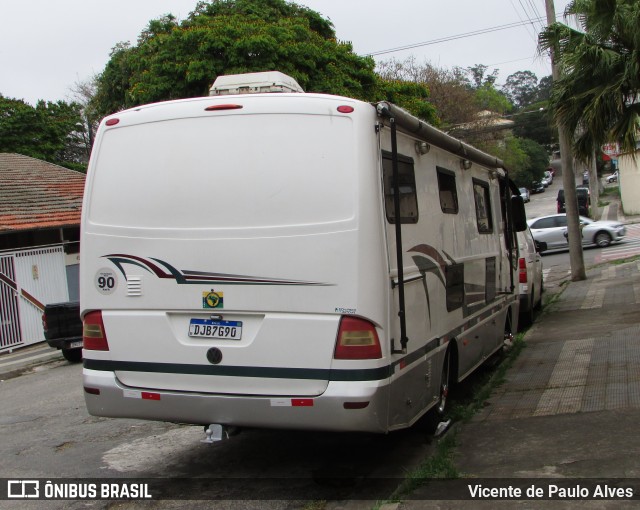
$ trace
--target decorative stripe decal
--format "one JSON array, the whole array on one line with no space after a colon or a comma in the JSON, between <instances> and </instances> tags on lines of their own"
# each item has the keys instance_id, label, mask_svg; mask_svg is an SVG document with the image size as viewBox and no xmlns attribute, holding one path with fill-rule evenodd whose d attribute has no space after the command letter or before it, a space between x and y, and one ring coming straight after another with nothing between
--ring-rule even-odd
<instances>
[{"instance_id":1,"label":"decorative stripe decal","mask_svg":"<svg viewBox=\"0 0 640 510\"><path fill-rule=\"evenodd\" d=\"M370 369L347 370L263 367L252 367L208 365L137 362L102 360L84 359L83 364L84 368L102 371L122 371L156 373L170 373L174 374L243 377L315 380L344 381L373 381L382 380L390 376L390 366Z\"/></svg>"},{"instance_id":2,"label":"decorative stripe decal","mask_svg":"<svg viewBox=\"0 0 640 510\"><path fill-rule=\"evenodd\" d=\"M320 282L292 280L220 273L214 273L190 270L179 270L164 261L154 258L146 259L136 256L124 254L110 254L103 257L108 259L118 268L125 278L127 278L124 263L140 267L162 279L173 279L178 284L217 284L240 285L286 285L309 286L326 286L331 284Z\"/></svg>"}]
</instances>

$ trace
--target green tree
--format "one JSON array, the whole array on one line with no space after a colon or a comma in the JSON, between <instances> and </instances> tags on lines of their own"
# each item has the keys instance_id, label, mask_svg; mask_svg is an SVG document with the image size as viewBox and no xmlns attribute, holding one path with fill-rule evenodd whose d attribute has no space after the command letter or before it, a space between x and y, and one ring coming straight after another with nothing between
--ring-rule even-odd
<instances>
[{"instance_id":1,"label":"green tree","mask_svg":"<svg viewBox=\"0 0 640 510\"><path fill-rule=\"evenodd\" d=\"M512 116L514 123L513 132L517 137L531 139L545 147L548 153L551 154L558 143L558 133L549 108L548 102L538 102L522 109Z\"/></svg>"},{"instance_id":2,"label":"green tree","mask_svg":"<svg viewBox=\"0 0 640 510\"><path fill-rule=\"evenodd\" d=\"M579 159L590 160L596 148L609 141L619 141L625 150L635 154L640 107L640 40L638 28L640 24L640 3L636 0L573 0L566 9L565 15L575 15L582 29L577 30L560 23L554 23L540 34L539 42L541 50L552 50L560 72L560 78L554 82L551 101L555 114L561 127L573 141L573 152Z\"/></svg>"},{"instance_id":3,"label":"green tree","mask_svg":"<svg viewBox=\"0 0 640 510\"><path fill-rule=\"evenodd\" d=\"M527 166L521 168L519 173L516 177L516 183L523 186L530 186L533 181L538 181L542 179L545 171L549 166L549 157L545 148L535 141L527 138L518 138L519 146L526 154L528 158Z\"/></svg>"},{"instance_id":4,"label":"green tree","mask_svg":"<svg viewBox=\"0 0 640 510\"><path fill-rule=\"evenodd\" d=\"M498 69L494 69L491 74L487 74L488 66L478 64L465 69L467 76L466 81L468 86L474 93L477 107L481 110L488 110L502 115L512 110L513 106L505 94L497 89L495 84L499 73Z\"/></svg>"},{"instance_id":5,"label":"green tree","mask_svg":"<svg viewBox=\"0 0 640 510\"><path fill-rule=\"evenodd\" d=\"M508 76L504 85L501 89L503 93L516 108L521 108L529 105L536 101L538 89L538 80L536 75L530 71L519 71Z\"/></svg>"},{"instance_id":6,"label":"green tree","mask_svg":"<svg viewBox=\"0 0 640 510\"><path fill-rule=\"evenodd\" d=\"M465 70L470 78L468 81L469 87L476 89L486 86L494 86L498 76L499 70L495 69L489 74L486 73L488 66L480 64L475 65L467 68Z\"/></svg>"},{"instance_id":7,"label":"green tree","mask_svg":"<svg viewBox=\"0 0 640 510\"><path fill-rule=\"evenodd\" d=\"M377 90L372 100L377 101L386 100L402 107L418 117L434 125L438 124L437 112L434 106L429 100L430 93L428 88L422 84L403 80L379 80Z\"/></svg>"},{"instance_id":8,"label":"green tree","mask_svg":"<svg viewBox=\"0 0 640 510\"><path fill-rule=\"evenodd\" d=\"M95 102L98 110L104 115L123 108L163 100L207 95L212 82L218 75L275 70L281 71L294 77L306 91L342 94L365 99L375 93L377 85L373 58L355 55L350 44L336 40L332 24L310 9L280 0L218 0L210 3L200 2L187 19L179 24L171 14L151 22L139 37L137 46L122 44L115 47L106 68L99 78Z\"/></svg>"},{"instance_id":9,"label":"green tree","mask_svg":"<svg viewBox=\"0 0 640 510\"><path fill-rule=\"evenodd\" d=\"M513 106L507 97L494 87L493 83L486 83L474 90L476 104L483 110L488 110L502 115L512 110Z\"/></svg>"},{"instance_id":10,"label":"green tree","mask_svg":"<svg viewBox=\"0 0 640 510\"><path fill-rule=\"evenodd\" d=\"M83 128L79 105L75 103L39 101L35 107L21 100L9 98L0 95L0 152L18 153L60 165L77 170L83 170L85 167L71 155L72 147L77 144Z\"/></svg>"},{"instance_id":11,"label":"green tree","mask_svg":"<svg viewBox=\"0 0 640 510\"><path fill-rule=\"evenodd\" d=\"M507 136L506 138L498 140L483 140L477 141L475 145L482 150L487 152L501 159L504 163L509 172L510 177L518 187L531 187L532 182L542 178L545 170L548 166L549 159L545 149L535 141L514 136Z\"/></svg>"},{"instance_id":12,"label":"green tree","mask_svg":"<svg viewBox=\"0 0 640 510\"><path fill-rule=\"evenodd\" d=\"M538 84L536 95L536 102L548 102L550 100L553 83L553 79L551 75L541 78Z\"/></svg>"},{"instance_id":13,"label":"green tree","mask_svg":"<svg viewBox=\"0 0 640 510\"><path fill-rule=\"evenodd\" d=\"M212 82L219 75L278 70L295 78L305 91L343 95L369 101L393 98L394 102L428 121L434 121L433 107L426 101L428 90L403 81L381 79L374 73L375 63L373 58L355 55L350 43L337 41L332 23L311 9L281 0L214 0L199 3L194 11L180 23L171 14L151 21L139 37L135 46L120 42L113 50L109 61L97 81L97 89L91 107L100 114L106 115L121 109L158 101L207 95Z\"/></svg>"}]
</instances>

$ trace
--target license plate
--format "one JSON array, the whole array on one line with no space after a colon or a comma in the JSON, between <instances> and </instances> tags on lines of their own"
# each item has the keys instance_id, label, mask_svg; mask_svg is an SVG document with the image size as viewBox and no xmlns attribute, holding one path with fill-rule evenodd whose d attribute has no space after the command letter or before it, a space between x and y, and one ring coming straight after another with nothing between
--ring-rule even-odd
<instances>
[{"instance_id":1,"label":"license plate","mask_svg":"<svg viewBox=\"0 0 640 510\"><path fill-rule=\"evenodd\" d=\"M194 337L235 340L240 340L242 335L242 321L231 321L204 319L191 319L189 327L189 336Z\"/></svg>"},{"instance_id":2,"label":"license plate","mask_svg":"<svg viewBox=\"0 0 640 510\"><path fill-rule=\"evenodd\" d=\"M69 348L82 348L83 346L83 342L81 339L80 341L76 341L72 342L69 344Z\"/></svg>"}]
</instances>

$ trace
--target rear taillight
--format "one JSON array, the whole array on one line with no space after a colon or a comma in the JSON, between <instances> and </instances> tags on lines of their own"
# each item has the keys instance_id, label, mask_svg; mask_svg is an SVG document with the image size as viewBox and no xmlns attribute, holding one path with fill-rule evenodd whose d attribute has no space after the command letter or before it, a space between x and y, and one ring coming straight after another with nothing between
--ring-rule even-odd
<instances>
[{"instance_id":1,"label":"rear taillight","mask_svg":"<svg viewBox=\"0 0 640 510\"><path fill-rule=\"evenodd\" d=\"M527 273L526 262L525 258L520 258L519 261L519 283L527 284Z\"/></svg>"},{"instance_id":2,"label":"rear taillight","mask_svg":"<svg viewBox=\"0 0 640 510\"><path fill-rule=\"evenodd\" d=\"M83 320L83 348L89 350L108 351L109 347L102 318L102 311L94 311L86 314Z\"/></svg>"},{"instance_id":3,"label":"rear taillight","mask_svg":"<svg viewBox=\"0 0 640 510\"><path fill-rule=\"evenodd\" d=\"M380 342L374 325L365 320L353 317L342 317L337 338L334 356L335 359L378 359L382 357Z\"/></svg>"},{"instance_id":4,"label":"rear taillight","mask_svg":"<svg viewBox=\"0 0 640 510\"><path fill-rule=\"evenodd\" d=\"M42 319L43 331L46 333L48 331L48 327L47 323L46 316L45 314L42 315Z\"/></svg>"}]
</instances>

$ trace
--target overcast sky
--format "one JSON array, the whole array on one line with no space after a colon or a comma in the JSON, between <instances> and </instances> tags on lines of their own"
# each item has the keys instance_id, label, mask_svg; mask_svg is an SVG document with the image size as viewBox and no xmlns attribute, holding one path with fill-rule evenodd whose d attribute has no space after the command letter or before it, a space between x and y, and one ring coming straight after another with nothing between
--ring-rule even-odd
<instances>
[{"instance_id":1,"label":"overcast sky","mask_svg":"<svg viewBox=\"0 0 640 510\"><path fill-rule=\"evenodd\" d=\"M308 6L332 21L339 39L352 42L355 53L362 55L423 43L430 43L411 49L374 56L377 61L395 58L401 60L414 55L419 63L427 61L440 67L469 66L483 64L499 71L498 83L502 84L510 74L520 70L531 70L540 78L551 73L548 58L537 54L537 34L546 18L544 0L300 0L295 3ZM137 37L150 21L169 12L182 20L193 10L198 0L29 0L0 0L3 24L0 33L0 94L34 104L40 99L52 101L69 99L72 85L102 71L115 44L124 41L136 42ZM522 22L527 24L473 36L465 34ZM555 0L556 15L561 16L570 0ZM457 36L461 37L444 42L433 42Z\"/></svg>"}]
</instances>

